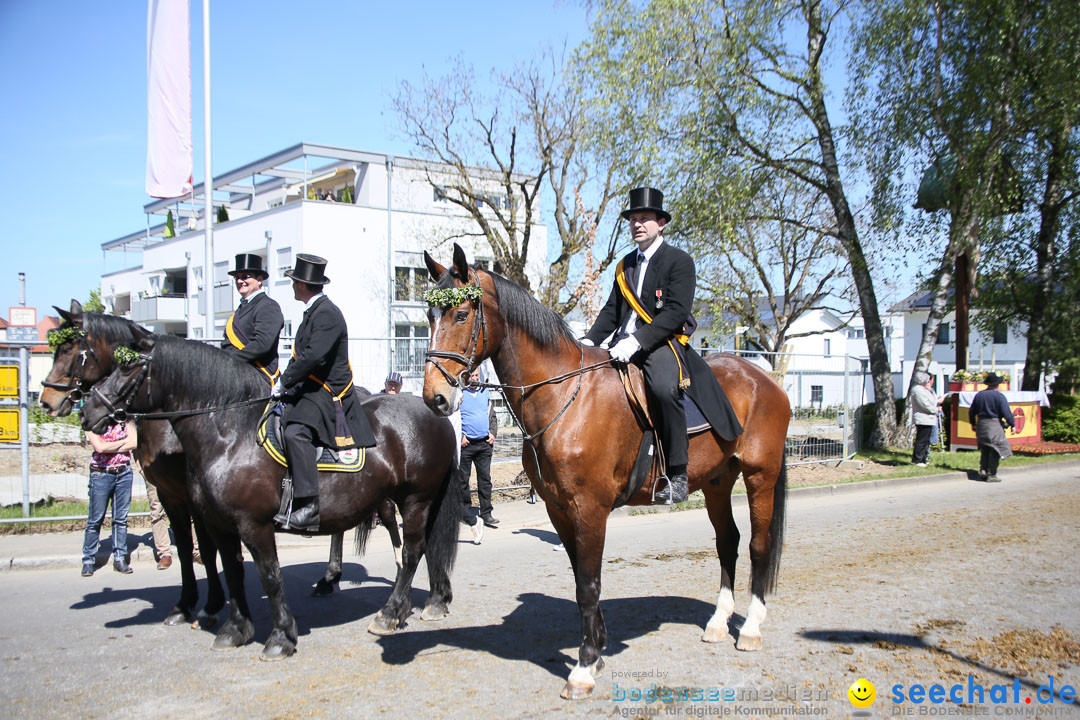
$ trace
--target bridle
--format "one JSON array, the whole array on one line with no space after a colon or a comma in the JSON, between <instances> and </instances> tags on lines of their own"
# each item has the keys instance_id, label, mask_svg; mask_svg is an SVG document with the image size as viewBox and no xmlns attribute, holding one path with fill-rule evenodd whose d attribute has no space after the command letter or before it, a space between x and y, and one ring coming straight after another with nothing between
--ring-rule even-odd
<instances>
[{"instance_id":1,"label":"bridle","mask_svg":"<svg viewBox=\"0 0 1080 720\"><path fill-rule=\"evenodd\" d=\"M133 414L128 412L137 392L143 383L149 377L152 359L150 355L141 354L137 362L140 367L139 373L133 378L127 381L116 396L115 404L100 390L99 383L91 387L91 394L103 403L109 411L107 417L115 423L122 423L134 418L143 416L145 414ZM147 395L149 396L150 388L148 383L147 388Z\"/></svg>"},{"instance_id":2,"label":"bridle","mask_svg":"<svg viewBox=\"0 0 1080 720\"><path fill-rule=\"evenodd\" d=\"M450 385L455 389L464 387L468 384L467 377L478 367L477 358L486 356L487 336L483 297L475 299L477 307L474 317L468 346L464 352L468 354L437 350L428 350L425 354L426 363L430 363L439 370ZM462 364L466 367L455 377L441 364L436 362L436 358L448 359ZM480 287L479 276L474 269L470 269L475 280L476 287ZM481 344L481 334L483 339ZM479 354L477 351L479 344Z\"/></svg>"},{"instance_id":3,"label":"bridle","mask_svg":"<svg viewBox=\"0 0 1080 720\"><path fill-rule=\"evenodd\" d=\"M104 370L101 362L93 348L84 334L79 334L79 348L77 364L73 373L69 378L68 383L64 384L45 381L41 383L43 387L59 391L65 393L65 402L75 403L81 400L86 392L82 376L88 356L93 358L100 368Z\"/></svg>"}]
</instances>

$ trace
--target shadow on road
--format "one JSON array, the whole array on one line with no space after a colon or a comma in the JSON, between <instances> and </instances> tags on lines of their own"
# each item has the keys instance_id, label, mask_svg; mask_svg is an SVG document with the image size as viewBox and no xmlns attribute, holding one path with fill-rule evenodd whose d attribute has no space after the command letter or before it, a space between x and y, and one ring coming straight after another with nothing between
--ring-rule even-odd
<instances>
[{"instance_id":1,"label":"shadow on road","mask_svg":"<svg viewBox=\"0 0 1080 720\"><path fill-rule=\"evenodd\" d=\"M538 593L527 593L517 596L520 604L499 622L487 625L433 629L413 615L405 632L376 640L383 648L382 661L392 665L407 664L419 654L440 645L486 653L504 659L530 662L546 670L559 679L565 678L567 668L576 664L577 658L558 649L580 640L579 612L575 602ZM666 623L697 624L708 619L715 609L712 605L695 599L672 596L648 596L605 600L600 602L608 630L608 641L604 655L610 658L626 649L628 641L651 633Z\"/></svg>"},{"instance_id":2,"label":"shadow on road","mask_svg":"<svg viewBox=\"0 0 1080 720\"><path fill-rule=\"evenodd\" d=\"M985 664L975 659L933 642L927 642L926 636L900 633L886 633L870 631L831 629L833 630L801 630L799 635L808 639L821 642L830 642L848 645L865 645L888 650L892 650L901 647L944 655L969 666L974 670L980 670L1011 680L1018 680L1022 686L1034 691L1038 687L1038 683L1019 678L1000 669Z\"/></svg>"}]
</instances>

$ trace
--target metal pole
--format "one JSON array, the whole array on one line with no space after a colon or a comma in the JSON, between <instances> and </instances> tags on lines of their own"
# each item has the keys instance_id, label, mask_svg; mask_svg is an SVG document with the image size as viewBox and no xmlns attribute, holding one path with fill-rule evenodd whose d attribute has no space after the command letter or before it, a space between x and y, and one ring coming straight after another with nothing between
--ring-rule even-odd
<instances>
[{"instance_id":1,"label":"metal pole","mask_svg":"<svg viewBox=\"0 0 1080 720\"><path fill-rule=\"evenodd\" d=\"M213 189L211 127L211 74L210 51L210 0L203 0L203 39L204 73L204 221L205 231L204 268L204 285L206 296L205 340L210 341L215 337L214 280L215 276L214 269L212 195Z\"/></svg>"},{"instance_id":2,"label":"metal pole","mask_svg":"<svg viewBox=\"0 0 1080 720\"><path fill-rule=\"evenodd\" d=\"M22 508L22 517L29 517L30 494L29 483L29 417L28 392L29 348L23 345L19 350L20 367L19 371L20 445L23 499Z\"/></svg>"},{"instance_id":3,"label":"metal pole","mask_svg":"<svg viewBox=\"0 0 1080 720\"><path fill-rule=\"evenodd\" d=\"M387 266L388 288L388 340L387 373L393 370L394 330L392 307L394 301L395 279L395 269L393 263L392 230L392 177L394 161L394 156L387 156L386 161L387 183Z\"/></svg>"},{"instance_id":4,"label":"metal pole","mask_svg":"<svg viewBox=\"0 0 1080 720\"><path fill-rule=\"evenodd\" d=\"M845 353L844 358L844 376L843 398L845 421L845 425L843 429L842 454L845 460L848 456L850 427L851 418L850 417L848 357Z\"/></svg>"}]
</instances>

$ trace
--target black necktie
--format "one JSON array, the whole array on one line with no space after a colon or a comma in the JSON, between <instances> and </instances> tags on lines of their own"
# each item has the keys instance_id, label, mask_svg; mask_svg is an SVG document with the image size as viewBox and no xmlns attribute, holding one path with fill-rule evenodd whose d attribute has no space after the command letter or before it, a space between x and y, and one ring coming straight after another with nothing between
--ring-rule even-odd
<instances>
[{"instance_id":1,"label":"black necktie","mask_svg":"<svg viewBox=\"0 0 1080 720\"><path fill-rule=\"evenodd\" d=\"M638 285L642 267L645 261L644 253L638 251L635 264L631 274L632 286L632 292L637 296L638 289Z\"/></svg>"},{"instance_id":2,"label":"black necktie","mask_svg":"<svg viewBox=\"0 0 1080 720\"><path fill-rule=\"evenodd\" d=\"M240 306L243 306L247 304L248 303L248 299L247 298L243 298L240 302Z\"/></svg>"}]
</instances>

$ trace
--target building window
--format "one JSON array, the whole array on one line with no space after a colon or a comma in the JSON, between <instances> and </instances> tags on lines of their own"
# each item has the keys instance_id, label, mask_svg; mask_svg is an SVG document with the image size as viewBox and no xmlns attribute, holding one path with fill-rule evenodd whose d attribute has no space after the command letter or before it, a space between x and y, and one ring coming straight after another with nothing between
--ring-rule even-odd
<instances>
[{"instance_id":1,"label":"building window","mask_svg":"<svg viewBox=\"0 0 1080 720\"><path fill-rule=\"evenodd\" d=\"M831 339L824 339L824 357L831 357Z\"/></svg>"},{"instance_id":2,"label":"building window","mask_svg":"<svg viewBox=\"0 0 1080 720\"><path fill-rule=\"evenodd\" d=\"M425 361L429 343L428 336L429 328L427 324L411 324L401 323L395 325L394 352L393 365L395 371L410 375L421 375L424 371Z\"/></svg>"},{"instance_id":3,"label":"building window","mask_svg":"<svg viewBox=\"0 0 1080 720\"><path fill-rule=\"evenodd\" d=\"M812 385L811 388L811 400L810 398L811 405L816 405L820 408L823 403L823 386L819 385Z\"/></svg>"},{"instance_id":4,"label":"building window","mask_svg":"<svg viewBox=\"0 0 1080 720\"><path fill-rule=\"evenodd\" d=\"M408 267L395 267L395 302L421 302L428 285L426 268Z\"/></svg>"},{"instance_id":5,"label":"building window","mask_svg":"<svg viewBox=\"0 0 1080 720\"><path fill-rule=\"evenodd\" d=\"M937 334L936 341L936 345L948 345L950 341L949 336L949 324L943 322L939 327ZM922 323L922 332L920 337L925 336L926 327L927 323Z\"/></svg>"},{"instance_id":6,"label":"building window","mask_svg":"<svg viewBox=\"0 0 1080 720\"><path fill-rule=\"evenodd\" d=\"M993 331L993 344L1008 344L1008 328L1006 324L998 324Z\"/></svg>"},{"instance_id":7,"label":"building window","mask_svg":"<svg viewBox=\"0 0 1080 720\"><path fill-rule=\"evenodd\" d=\"M293 327L292 320L285 320L281 333L281 348L284 350L292 350L294 338L293 335Z\"/></svg>"},{"instance_id":8,"label":"building window","mask_svg":"<svg viewBox=\"0 0 1080 720\"><path fill-rule=\"evenodd\" d=\"M862 328L849 328L847 332L847 339L865 339L865 330Z\"/></svg>"},{"instance_id":9,"label":"building window","mask_svg":"<svg viewBox=\"0 0 1080 720\"><path fill-rule=\"evenodd\" d=\"M449 201L445 188L437 185L433 187L433 200L438 203L445 203Z\"/></svg>"}]
</instances>

